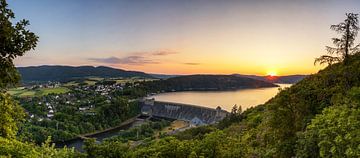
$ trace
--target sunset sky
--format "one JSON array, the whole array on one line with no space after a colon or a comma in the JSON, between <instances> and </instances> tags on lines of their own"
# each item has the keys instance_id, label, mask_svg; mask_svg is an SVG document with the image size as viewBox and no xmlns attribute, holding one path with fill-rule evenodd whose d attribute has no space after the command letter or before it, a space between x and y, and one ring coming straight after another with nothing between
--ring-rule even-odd
<instances>
[{"instance_id":1,"label":"sunset sky","mask_svg":"<svg viewBox=\"0 0 360 158\"><path fill-rule=\"evenodd\" d=\"M317 72L321 67L313 65L314 58L324 54L326 45L331 45L330 38L337 35L329 29L331 24L337 24L343 20L346 12L360 13L360 0L354 0L249 0L115 0L9 0L9 6L15 13L17 19L29 19L31 24L30 29L40 36L40 41L36 50L15 61L17 66L44 65L92 65L96 66L101 65L130 70L144 71L150 73L183 74L208 73L215 74L229 74L236 73L265 75L271 73L275 73L279 75L298 74L308 74Z\"/></svg>"}]
</instances>

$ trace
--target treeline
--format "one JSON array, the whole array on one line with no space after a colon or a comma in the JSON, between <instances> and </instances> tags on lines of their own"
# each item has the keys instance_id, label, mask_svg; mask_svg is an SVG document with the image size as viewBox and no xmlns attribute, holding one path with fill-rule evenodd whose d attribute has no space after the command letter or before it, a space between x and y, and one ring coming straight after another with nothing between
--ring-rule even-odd
<instances>
[{"instance_id":1,"label":"treeline","mask_svg":"<svg viewBox=\"0 0 360 158\"><path fill-rule=\"evenodd\" d=\"M232 75L189 75L187 76L182 76L171 78L164 80L156 80L147 82L139 83L140 87L148 92L156 92L187 91L192 91L197 90L195 91L216 90L233 90L245 88L273 87L277 87L274 84L263 81L253 79L249 78L236 76Z\"/></svg>"},{"instance_id":2,"label":"treeline","mask_svg":"<svg viewBox=\"0 0 360 158\"><path fill-rule=\"evenodd\" d=\"M124 70L101 66L97 67L89 66L81 66L77 67L67 66L33 66L31 67L19 67L18 69L21 76L23 82L28 82L35 81L39 82L44 81L53 81L66 82L70 80L76 79L80 79L90 77L112 78L117 77L134 77L155 78L143 72L131 71L126 71Z\"/></svg>"}]
</instances>

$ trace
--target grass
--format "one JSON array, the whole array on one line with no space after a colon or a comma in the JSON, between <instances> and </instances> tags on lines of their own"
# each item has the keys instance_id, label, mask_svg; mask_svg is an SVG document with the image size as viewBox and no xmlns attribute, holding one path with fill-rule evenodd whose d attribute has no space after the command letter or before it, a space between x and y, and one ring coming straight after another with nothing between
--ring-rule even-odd
<instances>
[{"instance_id":1,"label":"grass","mask_svg":"<svg viewBox=\"0 0 360 158\"><path fill-rule=\"evenodd\" d=\"M56 94L60 94L65 93L71 91L68 88L64 87L58 87L56 88L42 88L36 92L36 95L39 96L47 95L52 93Z\"/></svg>"},{"instance_id":2,"label":"grass","mask_svg":"<svg viewBox=\"0 0 360 158\"><path fill-rule=\"evenodd\" d=\"M65 87L75 86L78 86L80 84L74 81L71 81L64 84Z\"/></svg>"},{"instance_id":3,"label":"grass","mask_svg":"<svg viewBox=\"0 0 360 158\"><path fill-rule=\"evenodd\" d=\"M60 94L65 93L70 91L69 89L65 87L49 88L42 88L34 90L24 89L23 87L19 87L19 88L10 89L8 92L10 95L20 97L27 97L42 96L47 95L52 93L56 94Z\"/></svg>"},{"instance_id":4,"label":"grass","mask_svg":"<svg viewBox=\"0 0 360 158\"><path fill-rule=\"evenodd\" d=\"M24 87L17 87L19 88L14 88L9 90L8 93L11 95L18 95L22 93L24 93Z\"/></svg>"},{"instance_id":5,"label":"grass","mask_svg":"<svg viewBox=\"0 0 360 158\"><path fill-rule=\"evenodd\" d=\"M95 85L97 81L90 80L87 80L83 82L86 83L88 85Z\"/></svg>"},{"instance_id":6,"label":"grass","mask_svg":"<svg viewBox=\"0 0 360 158\"><path fill-rule=\"evenodd\" d=\"M126 78L109 78L91 77L87 77L89 78L84 78L84 80L80 81L71 81L67 83L64 84L65 87L76 86L80 84L78 83L86 83L88 85L94 85L98 82L104 80L116 81L117 84L133 83L136 82L149 81L158 80L156 79L145 79L136 77Z\"/></svg>"},{"instance_id":7,"label":"grass","mask_svg":"<svg viewBox=\"0 0 360 158\"><path fill-rule=\"evenodd\" d=\"M20 97L31 97L35 96L36 92L34 91L25 91L17 95Z\"/></svg>"}]
</instances>

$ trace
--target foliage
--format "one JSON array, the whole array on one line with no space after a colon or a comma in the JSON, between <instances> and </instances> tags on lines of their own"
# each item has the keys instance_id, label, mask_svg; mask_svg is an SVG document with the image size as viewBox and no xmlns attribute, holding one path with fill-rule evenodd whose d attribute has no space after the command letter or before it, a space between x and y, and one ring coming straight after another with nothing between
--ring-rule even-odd
<instances>
[{"instance_id":1,"label":"foliage","mask_svg":"<svg viewBox=\"0 0 360 158\"><path fill-rule=\"evenodd\" d=\"M98 145L95 143L95 139L89 139L85 141L85 145L84 148L87 152L88 157L107 158L121 158L126 157L126 155L129 149L129 147L128 145L121 142L113 141L107 141L101 144L102 145Z\"/></svg>"},{"instance_id":2,"label":"foliage","mask_svg":"<svg viewBox=\"0 0 360 158\"><path fill-rule=\"evenodd\" d=\"M200 126L196 128L191 128L182 132L180 132L174 135L174 137L180 140L188 140L197 139L202 140L205 136L207 134L212 132L216 130L216 128L212 126Z\"/></svg>"},{"instance_id":3,"label":"foliage","mask_svg":"<svg viewBox=\"0 0 360 158\"><path fill-rule=\"evenodd\" d=\"M359 157L360 152L359 143L360 139L359 134L360 130L360 119L359 115L360 109L360 87L353 87L347 92L345 96L334 99L334 105L330 107L324 109L321 114L316 115L316 116L307 127L305 131L298 133L297 150L297 156L302 157Z\"/></svg>"},{"instance_id":4,"label":"foliage","mask_svg":"<svg viewBox=\"0 0 360 158\"><path fill-rule=\"evenodd\" d=\"M360 157L360 129L360 108L352 108L345 105L340 106L335 106L324 109L322 113L316 116L307 127L306 131L299 136L297 156L302 157Z\"/></svg>"},{"instance_id":5,"label":"foliage","mask_svg":"<svg viewBox=\"0 0 360 158\"><path fill-rule=\"evenodd\" d=\"M13 63L14 59L19 56L22 56L28 51L35 48L38 40L38 37L32 32L25 28L29 25L29 21L25 20L21 20L21 21L14 24L12 22L15 17L14 13L10 9L6 8L9 6L5 0L0 0L0 60L0 68L1 66L0 73L0 89L6 88L8 85L12 85L18 82L19 76L17 71Z\"/></svg>"},{"instance_id":6,"label":"foliage","mask_svg":"<svg viewBox=\"0 0 360 158\"><path fill-rule=\"evenodd\" d=\"M14 101L12 99L9 94L0 93L0 137L11 138L12 138L16 135L19 123L23 120L24 116L24 113L22 108Z\"/></svg>"},{"instance_id":7,"label":"foliage","mask_svg":"<svg viewBox=\"0 0 360 158\"><path fill-rule=\"evenodd\" d=\"M76 155L73 149L64 148L59 150L54 148L54 145L50 146L49 141L40 147L30 143L24 143L15 139L19 123L23 120L24 114L23 109L11 98L9 94L4 93L9 85L13 85L17 83L19 79L18 73L13 63L14 59L19 56L23 56L25 52L35 48L39 37L25 28L30 24L27 20L22 20L14 25L11 23L15 17L13 12L7 8L7 4L5 0L0 0L0 77L0 140L0 157L35 157L33 158L42 157L46 158L55 157L78 157L82 155Z\"/></svg>"},{"instance_id":8,"label":"foliage","mask_svg":"<svg viewBox=\"0 0 360 158\"><path fill-rule=\"evenodd\" d=\"M159 131L165 127L169 126L170 124L170 122L165 120L160 120L162 121L148 122L144 123L139 126L133 127L125 131L123 131L119 132L119 135L106 139L106 141L116 141L127 142L130 140L132 141L143 140L150 137L154 137L155 132Z\"/></svg>"},{"instance_id":9,"label":"foliage","mask_svg":"<svg viewBox=\"0 0 360 158\"><path fill-rule=\"evenodd\" d=\"M71 104L66 104L66 100L58 100L57 104L50 102L53 105L59 105L54 107L57 111L51 119L45 118L47 117L48 107L44 104L39 105L38 103L44 100L56 100L55 98L60 95L49 95L41 97L33 97L29 102L25 97L22 101L22 104L28 112L35 116L32 118L28 118L28 122L23 125L19 133L20 138L27 141L32 141L39 144L45 141L49 135L51 136L55 142L69 140L80 134L93 132L97 130L101 130L119 125L122 122L132 117L136 116L139 112L139 108L136 102L129 102L128 99L121 97L112 98L112 100L108 102L106 97L99 95L84 95L82 91L72 92L80 96L74 97L85 101L83 102L76 102L75 105ZM78 111L79 107L86 107L90 104L95 108L84 111ZM58 97L62 99L67 97Z\"/></svg>"},{"instance_id":10,"label":"foliage","mask_svg":"<svg viewBox=\"0 0 360 158\"><path fill-rule=\"evenodd\" d=\"M64 158L62 157L73 158L84 157L85 155L75 152L74 149L65 148L61 149L55 149L54 144L50 145L50 139L45 143L41 146L39 146L29 143L24 143L14 139L7 139L0 137L0 157L21 157L36 158L40 157L45 158Z\"/></svg>"},{"instance_id":11,"label":"foliage","mask_svg":"<svg viewBox=\"0 0 360 158\"><path fill-rule=\"evenodd\" d=\"M240 122L242 119L242 114L241 116L242 110L241 106L237 107L237 105L234 105L230 113L231 114L227 116L222 120L218 123L218 128L223 129L229 126L234 123Z\"/></svg>"}]
</instances>

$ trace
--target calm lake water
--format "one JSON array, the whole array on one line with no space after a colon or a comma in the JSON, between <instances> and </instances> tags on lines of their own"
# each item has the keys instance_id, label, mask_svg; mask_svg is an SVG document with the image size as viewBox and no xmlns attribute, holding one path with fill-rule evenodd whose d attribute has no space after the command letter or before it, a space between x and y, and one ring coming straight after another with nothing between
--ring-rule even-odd
<instances>
[{"instance_id":1,"label":"calm lake water","mask_svg":"<svg viewBox=\"0 0 360 158\"><path fill-rule=\"evenodd\" d=\"M281 87L263 88L249 89L245 89L230 91L198 91L176 92L163 93L147 97L150 98L154 98L158 101L164 101L181 103L197 105L213 108L215 108L218 106L225 110L230 111L235 104L242 107L243 110L257 105L262 104L273 97L279 92L279 88L291 87L291 84L277 84Z\"/></svg>"}]
</instances>

